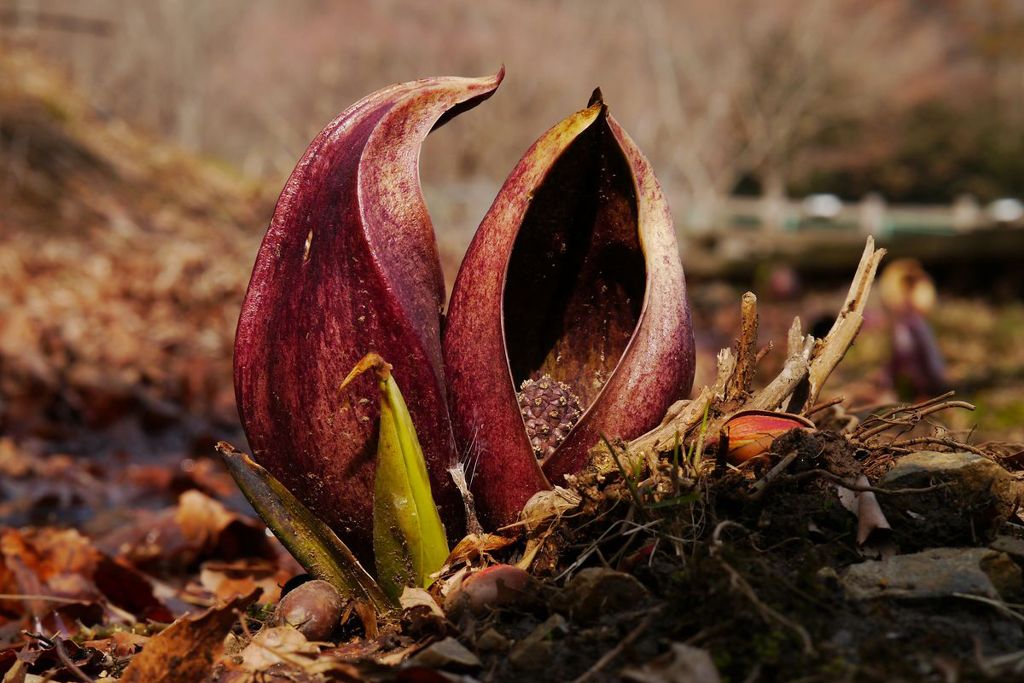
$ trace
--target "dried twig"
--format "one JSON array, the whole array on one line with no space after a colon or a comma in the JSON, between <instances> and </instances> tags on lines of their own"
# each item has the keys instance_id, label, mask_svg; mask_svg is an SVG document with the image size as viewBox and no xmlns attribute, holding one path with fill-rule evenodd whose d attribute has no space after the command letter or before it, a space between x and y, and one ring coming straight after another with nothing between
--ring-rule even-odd
<instances>
[{"instance_id":1,"label":"dried twig","mask_svg":"<svg viewBox=\"0 0 1024 683\"><path fill-rule=\"evenodd\" d=\"M65 650L61 639L58 637L53 640L54 645L54 649L59 659L64 666L80 680L86 683L93 683L93 678L84 673L84 671L72 661Z\"/></svg>"},{"instance_id":2,"label":"dried twig","mask_svg":"<svg viewBox=\"0 0 1024 683\"><path fill-rule=\"evenodd\" d=\"M727 410L734 409L742 404L750 395L756 370L758 321L757 306L757 297L751 292L746 292L741 298L741 319L740 334L735 343L736 366L726 384L725 391Z\"/></svg>"},{"instance_id":3,"label":"dried twig","mask_svg":"<svg viewBox=\"0 0 1024 683\"><path fill-rule=\"evenodd\" d=\"M702 388L695 400L673 403L660 425L630 442L624 457L627 463L672 448L678 438L686 439L707 413L713 418L706 427L707 433L718 434L725 423L739 410L776 410L789 399L788 411L800 412L805 405L814 405L824 382L843 357L860 328L864 308L879 262L886 251L874 248L873 239L869 237L860 263L837 321L825 339L817 342L812 336L803 334L799 318L794 319L787 338L787 358L780 373L762 389L742 400L749 388L757 361L756 342L757 319L756 298L751 292L744 295L741 306L742 320L736 355L728 348L718 354L718 374L714 386ZM597 470L603 473L614 471L613 455L601 443L591 450Z\"/></svg>"},{"instance_id":4,"label":"dried twig","mask_svg":"<svg viewBox=\"0 0 1024 683\"><path fill-rule=\"evenodd\" d=\"M759 365L764 358L774 349L774 344L770 339L769 342L757 352L755 360L755 365Z\"/></svg>"},{"instance_id":5,"label":"dried twig","mask_svg":"<svg viewBox=\"0 0 1024 683\"><path fill-rule=\"evenodd\" d=\"M1001 613L1019 621L1024 622L1024 615L1017 611L1011 608L1009 604L1004 601L983 596L958 592L954 592L952 595L959 598L975 601L989 605L995 608Z\"/></svg>"},{"instance_id":6,"label":"dried twig","mask_svg":"<svg viewBox=\"0 0 1024 683\"><path fill-rule=\"evenodd\" d=\"M740 591L754 606L766 621L775 621L794 631L802 641L804 653L808 655L816 654L810 635L803 626L789 619L762 601L757 595L750 583L734 568L721 557L721 549L724 544L721 538L721 533L725 528L736 527L748 533L747 529L738 523L728 520L724 520L717 525L712 534L712 547L710 553L729 574L732 586Z\"/></svg>"},{"instance_id":7,"label":"dried twig","mask_svg":"<svg viewBox=\"0 0 1024 683\"><path fill-rule=\"evenodd\" d=\"M948 487L949 483L941 483L925 487L889 489L863 485L843 479L842 477L824 469L811 469L790 476L790 480L799 480L817 477L828 479L854 492L869 492L877 494L896 495L916 494L925 493Z\"/></svg>"},{"instance_id":8,"label":"dried twig","mask_svg":"<svg viewBox=\"0 0 1024 683\"><path fill-rule=\"evenodd\" d=\"M955 450L964 451L983 456L988 455L982 449L954 439L931 436L924 436L895 441L886 444L886 448L903 451L910 451L912 446L929 444L945 446Z\"/></svg>"},{"instance_id":9,"label":"dried twig","mask_svg":"<svg viewBox=\"0 0 1024 683\"><path fill-rule=\"evenodd\" d=\"M734 568L720 557L716 557L720 565L729 575L731 585L747 598L766 621L774 621L793 631L802 642L804 655L813 656L816 652L810 635L804 626L788 618L761 600L747 580Z\"/></svg>"},{"instance_id":10,"label":"dried twig","mask_svg":"<svg viewBox=\"0 0 1024 683\"><path fill-rule=\"evenodd\" d=\"M709 425L708 432L717 433L740 410L773 410L779 407L807 375L811 353L814 346L814 338L810 336L802 336L800 321L797 317L790 329L788 344L789 355L782 369L774 380L751 397L749 401L738 409L720 416Z\"/></svg>"},{"instance_id":11,"label":"dried twig","mask_svg":"<svg viewBox=\"0 0 1024 683\"><path fill-rule=\"evenodd\" d=\"M573 683L584 683L602 670L617 657L649 628L653 620L654 614L649 614L614 647L608 651L601 657L586 671L574 680ZM655 613L661 610L657 607Z\"/></svg>"},{"instance_id":12,"label":"dried twig","mask_svg":"<svg viewBox=\"0 0 1024 683\"><path fill-rule=\"evenodd\" d=\"M863 313L878 266L885 253L884 249L875 249L873 237L868 237L864 251L846 300L832 328L815 351L811 364L808 376L810 388L806 403L813 405L817 400L824 383L845 355L859 331L863 321Z\"/></svg>"},{"instance_id":13,"label":"dried twig","mask_svg":"<svg viewBox=\"0 0 1024 683\"><path fill-rule=\"evenodd\" d=\"M878 418L886 418L891 417L902 412L910 412L931 406L942 402L954 396L956 392L951 390L939 395L914 404L906 405L899 405L879 413Z\"/></svg>"},{"instance_id":14,"label":"dried twig","mask_svg":"<svg viewBox=\"0 0 1024 683\"><path fill-rule=\"evenodd\" d=\"M781 371L769 384L755 394L743 409L748 410L773 410L779 407L793 392L809 371L815 340L811 335L803 336L799 318L795 318L789 332L787 345L788 357Z\"/></svg>"},{"instance_id":15,"label":"dried twig","mask_svg":"<svg viewBox=\"0 0 1024 683\"><path fill-rule=\"evenodd\" d=\"M859 430L854 435L854 439L864 443L869 439L893 428L901 428L908 429L914 427L927 415L953 408L958 408L974 411L975 405L964 401L950 400L943 400L953 395L953 391L943 395L915 405L895 408L882 414L866 420ZM896 417L902 413L906 413L906 417Z\"/></svg>"},{"instance_id":16,"label":"dried twig","mask_svg":"<svg viewBox=\"0 0 1024 683\"><path fill-rule=\"evenodd\" d=\"M642 512L646 509L640 495L636 483L627 471L622 461L609 441L606 436L602 435L601 439L608 451L612 456L621 475L638 510Z\"/></svg>"},{"instance_id":17,"label":"dried twig","mask_svg":"<svg viewBox=\"0 0 1024 683\"><path fill-rule=\"evenodd\" d=\"M700 424L712 404L724 397L726 384L736 365L736 358L729 349L723 349L718 356L718 374L715 384L710 387L704 386L697 397L682 406L674 417L663 421L661 425L630 442L627 449L627 462L644 457L644 453L653 453L673 447L677 438L681 438ZM611 460L611 453L600 443L595 449L594 455L599 472L614 471L615 465Z\"/></svg>"},{"instance_id":18,"label":"dried twig","mask_svg":"<svg viewBox=\"0 0 1024 683\"><path fill-rule=\"evenodd\" d=\"M760 499L768 489L773 482L795 461L798 456L798 452L794 450L790 452L771 469L767 472L765 476L753 485L753 492L749 497L750 500L755 501Z\"/></svg>"},{"instance_id":19,"label":"dried twig","mask_svg":"<svg viewBox=\"0 0 1024 683\"><path fill-rule=\"evenodd\" d=\"M838 396L828 400L817 404L804 411L804 416L807 417L823 411L834 406L842 403L846 400L846 396Z\"/></svg>"}]
</instances>

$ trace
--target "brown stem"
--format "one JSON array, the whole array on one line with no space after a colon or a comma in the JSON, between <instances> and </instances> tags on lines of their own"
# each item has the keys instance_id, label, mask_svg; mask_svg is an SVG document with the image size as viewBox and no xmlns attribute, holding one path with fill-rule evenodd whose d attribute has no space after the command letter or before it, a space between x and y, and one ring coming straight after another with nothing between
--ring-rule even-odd
<instances>
[{"instance_id":1,"label":"brown stem","mask_svg":"<svg viewBox=\"0 0 1024 683\"><path fill-rule=\"evenodd\" d=\"M835 405L841 404L846 400L846 396L837 396L832 399L819 403L806 410L804 413L804 417L809 417L812 415L825 410Z\"/></svg>"},{"instance_id":2,"label":"brown stem","mask_svg":"<svg viewBox=\"0 0 1024 683\"><path fill-rule=\"evenodd\" d=\"M741 319L740 334L736 341L735 350L737 361L735 369L726 386L726 399L740 405L750 394L756 369L757 353L758 316L757 309L757 297L751 292L745 292L741 300Z\"/></svg>"},{"instance_id":3,"label":"brown stem","mask_svg":"<svg viewBox=\"0 0 1024 683\"><path fill-rule=\"evenodd\" d=\"M794 450L790 452L778 463L760 480L753 485L753 493L749 496L749 500L754 501L759 500L769 488L774 481L795 461L798 456L798 452Z\"/></svg>"},{"instance_id":4,"label":"brown stem","mask_svg":"<svg viewBox=\"0 0 1024 683\"><path fill-rule=\"evenodd\" d=\"M907 449L911 446L926 444L931 444L942 445L953 449L957 449L983 456L987 455L984 451L972 445L948 438L924 436L897 441L886 444L886 447L896 449Z\"/></svg>"},{"instance_id":5,"label":"brown stem","mask_svg":"<svg viewBox=\"0 0 1024 683\"><path fill-rule=\"evenodd\" d=\"M863 322L863 313L875 274L881 260L886 253L884 249L875 249L873 237L868 237L864 251L846 300L832 328L816 349L810 365L808 376L810 388L806 403L813 405L817 400L824 383L845 355L857 334Z\"/></svg>"},{"instance_id":6,"label":"brown stem","mask_svg":"<svg viewBox=\"0 0 1024 683\"><path fill-rule=\"evenodd\" d=\"M908 412L907 418L897 419L881 416L876 419L883 423L863 430L855 437L862 442L887 430L898 427L913 427L925 416L951 408L960 408L973 411L976 407L972 404L964 401L946 401L935 404L934 399L923 404L927 407L920 407L916 406L897 410L890 414L894 416L900 412Z\"/></svg>"}]
</instances>

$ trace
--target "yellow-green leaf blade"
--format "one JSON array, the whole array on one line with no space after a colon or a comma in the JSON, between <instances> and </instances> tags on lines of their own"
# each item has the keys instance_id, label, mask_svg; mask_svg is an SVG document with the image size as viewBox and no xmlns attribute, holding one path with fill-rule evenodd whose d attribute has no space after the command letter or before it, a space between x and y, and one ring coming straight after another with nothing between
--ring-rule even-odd
<instances>
[{"instance_id":1,"label":"yellow-green leaf blade","mask_svg":"<svg viewBox=\"0 0 1024 683\"><path fill-rule=\"evenodd\" d=\"M255 510L285 547L307 571L315 577L329 582L345 596L370 602L381 612L395 607L349 549L328 526L307 508L285 487L266 470L246 455L222 441L217 448L234 480Z\"/></svg>"},{"instance_id":2,"label":"yellow-green leaf blade","mask_svg":"<svg viewBox=\"0 0 1024 683\"><path fill-rule=\"evenodd\" d=\"M379 581L387 594L396 599L406 585L429 586L432 575L442 566L448 555L446 535L433 498L423 453L407 406L396 382L388 371L381 374L381 411L374 507L374 550Z\"/></svg>"}]
</instances>

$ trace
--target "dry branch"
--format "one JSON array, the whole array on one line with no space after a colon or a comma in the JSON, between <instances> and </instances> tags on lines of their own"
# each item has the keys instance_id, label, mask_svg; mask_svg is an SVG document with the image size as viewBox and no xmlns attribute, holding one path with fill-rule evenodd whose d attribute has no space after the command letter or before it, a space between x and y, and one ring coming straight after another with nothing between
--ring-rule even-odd
<instances>
[{"instance_id":1,"label":"dry branch","mask_svg":"<svg viewBox=\"0 0 1024 683\"><path fill-rule=\"evenodd\" d=\"M756 365L757 308L755 296L749 292L744 295L741 304L742 322L735 353L730 349L720 350L717 362L718 374L714 386L704 386L693 400L674 403L659 426L628 443L621 449L623 462L627 467L659 452L670 450L678 443L695 438L694 432L699 426L701 433L717 434L731 417L741 410L777 410L789 401L788 411L796 412L815 404L825 381L845 355L861 327L865 305L884 249L875 249L873 238L868 237L863 254L843 305L830 332L822 341L803 334L800 318L795 318L787 336L787 358L780 373L760 391L749 394ZM592 449L596 469L604 474L617 467L604 444ZM707 424L702 424L705 414L711 418Z\"/></svg>"},{"instance_id":2,"label":"dry branch","mask_svg":"<svg viewBox=\"0 0 1024 683\"><path fill-rule=\"evenodd\" d=\"M725 393L727 402L741 405L750 395L756 370L758 325L757 298L752 292L746 292L741 298L741 321L740 334L735 343L736 368L727 382Z\"/></svg>"},{"instance_id":3,"label":"dry branch","mask_svg":"<svg viewBox=\"0 0 1024 683\"><path fill-rule=\"evenodd\" d=\"M832 328L816 349L810 366L809 377L810 390L806 405L813 405L817 400L824 383L845 355L859 331L863 321L863 313L878 266L885 253L884 249L875 249L873 238L869 236L864 251L846 300Z\"/></svg>"}]
</instances>

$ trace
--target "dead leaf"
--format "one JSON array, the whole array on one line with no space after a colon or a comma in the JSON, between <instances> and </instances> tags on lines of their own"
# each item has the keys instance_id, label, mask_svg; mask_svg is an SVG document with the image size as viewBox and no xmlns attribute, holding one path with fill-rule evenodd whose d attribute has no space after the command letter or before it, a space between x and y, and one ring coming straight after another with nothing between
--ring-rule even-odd
<instances>
[{"instance_id":1,"label":"dead leaf","mask_svg":"<svg viewBox=\"0 0 1024 683\"><path fill-rule=\"evenodd\" d=\"M255 520L230 511L221 503L196 490L189 490L181 495L176 508L155 514L139 514L135 524L123 528L100 540L100 547L138 567L153 571L177 573L193 569L196 563L213 559L230 561L242 558L256 558L275 559L276 549L266 535L264 527Z\"/></svg>"},{"instance_id":2,"label":"dead leaf","mask_svg":"<svg viewBox=\"0 0 1024 683\"><path fill-rule=\"evenodd\" d=\"M581 495L576 491L557 486L552 490L543 490L534 494L526 504L520 516L520 524L525 524L528 534L528 540L522 557L516 566L524 570L529 569L548 536L552 523L579 506L582 500Z\"/></svg>"},{"instance_id":3,"label":"dead leaf","mask_svg":"<svg viewBox=\"0 0 1024 683\"><path fill-rule=\"evenodd\" d=\"M151 637L129 631L116 631L108 638L83 641L83 645L109 654L118 658L125 658L133 655L146 645Z\"/></svg>"},{"instance_id":4,"label":"dead leaf","mask_svg":"<svg viewBox=\"0 0 1024 683\"><path fill-rule=\"evenodd\" d=\"M204 563L200 568L199 585L219 601L225 601L235 596L248 594L258 587L263 590L259 600L260 604L274 604L280 599L281 588L295 573L281 568L274 562L258 560L241 560L229 563L214 561Z\"/></svg>"},{"instance_id":5,"label":"dead leaf","mask_svg":"<svg viewBox=\"0 0 1024 683\"><path fill-rule=\"evenodd\" d=\"M208 674L223 648L224 639L238 618L237 612L244 609L257 600L259 593L258 589L248 595L238 597L227 603L210 609L199 615L182 617L150 641L140 654L136 656L125 670L120 679L121 683L173 683L183 681L200 681Z\"/></svg>"},{"instance_id":6,"label":"dead leaf","mask_svg":"<svg viewBox=\"0 0 1024 683\"><path fill-rule=\"evenodd\" d=\"M292 626L279 626L275 627L263 628L241 652L242 665L246 670L254 673L265 671L275 664L284 663L297 664L301 662L302 668L309 671L308 667L314 667L314 660L306 655L317 655L321 650L316 644L309 642L303 634ZM328 667L319 671L330 670L329 662Z\"/></svg>"},{"instance_id":7,"label":"dead leaf","mask_svg":"<svg viewBox=\"0 0 1024 683\"><path fill-rule=\"evenodd\" d=\"M451 551L445 563L442 573L460 564L471 564L489 558L489 553L511 545L516 540L495 534L484 533L482 534L467 534Z\"/></svg>"},{"instance_id":8,"label":"dead leaf","mask_svg":"<svg viewBox=\"0 0 1024 683\"><path fill-rule=\"evenodd\" d=\"M4 601L0 606L4 612L19 616L29 610L36 617L52 616L54 620L74 625L76 618L88 624L96 603L109 603L129 612L140 620L169 621L174 617L164 604L156 598L149 580L131 567L118 563L97 550L90 540L73 530L42 529L21 530L9 529L0 536L0 552L3 562L0 572L0 588L3 592L35 596L53 596L66 602L61 604L41 598L22 602ZM61 632L68 633L62 623L55 623ZM78 600L78 606L65 603L69 600Z\"/></svg>"},{"instance_id":9,"label":"dead leaf","mask_svg":"<svg viewBox=\"0 0 1024 683\"><path fill-rule=\"evenodd\" d=\"M882 510L874 493L870 491L863 491L855 492L842 486L837 486L837 492L841 502L845 508L857 516L858 522L857 542L858 546L874 545L887 539L891 534L891 527ZM861 474L855 483L859 487L868 487L870 483L866 476Z\"/></svg>"},{"instance_id":10,"label":"dead leaf","mask_svg":"<svg viewBox=\"0 0 1024 683\"><path fill-rule=\"evenodd\" d=\"M553 520L578 507L582 500L581 495L576 491L557 486L550 490L539 491L529 499L523 509L520 519L525 525L528 531L533 531Z\"/></svg>"},{"instance_id":11,"label":"dead leaf","mask_svg":"<svg viewBox=\"0 0 1024 683\"><path fill-rule=\"evenodd\" d=\"M478 657L455 638L448 637L432 644L420 651L409 660L410 666L420 666L432 669L469 670L480 668L481 663Z\"/></svg>"},{"instance_id":12,"label":"dead leaf","mask_svg":"<svg viewBox=\"0 0 1024 683\"><path fill-rule=\"evenodd\" d=\"M444 612L431 594L424 589L417 587L406 587L400 597L400 604L403 610L401 624L405 634L422 641L445 636L450 628Z\"/></svg>"},{"instance_id":13,"label":"dead leaf","mask_svg":"<svg viewBox=\"0 0 1024 683\"><path fill-rule=\"evenodd\" d=\"M426 608L432 614L444 619L445 615L441 608L428 591L418 587L410 587L406 586L400 598L400 606L405 610L410 610L419 607Z\"/></svg>"}]
</instances>

